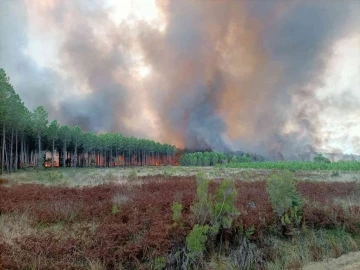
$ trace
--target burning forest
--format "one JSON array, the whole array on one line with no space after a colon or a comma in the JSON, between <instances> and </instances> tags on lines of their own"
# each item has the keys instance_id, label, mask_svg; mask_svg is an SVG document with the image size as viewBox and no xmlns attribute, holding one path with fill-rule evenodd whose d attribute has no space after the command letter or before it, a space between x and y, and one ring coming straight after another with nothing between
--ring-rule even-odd
<instances>
[{"instance_id":1,"label":"burning forest","mask_svg":"<svg viewBox=\"0 0 360 270\"><path fill-rule=\"evenodd\" d=\"M80 127L83 131L98 133L110 132L154 140L181 148L198 149L211 149L218 152L239 150L259 154L271 159L278 159L280 153L286 159L296 159L312 152L360 154L359 141L359 84L359 1L336 2L288 1L277 0L266 3L255 1L165 1L107 1L100 3L78 1L68 2L53 0L36 1L24 0L20 1L4 1L0 3L1 33L0 66L7 72L15 89L30 110L42 105L49 114L49 119L57 119L61 124Z\"/></svg>"},{"instance_id":2,"label":"burning forest","mask_svg":"<svg viewBox=\"0 0 360 270\"><path fill-rule=\"evenodd\" d=\"M0 269L80 269L100 270L131 269L178 270L219 269L269 270L288 269L359 269L360 254L360 1L284 0L259 1L245 0L208 1L192 0L72 0L0 0Z\"/></svg>"}]
</instances>

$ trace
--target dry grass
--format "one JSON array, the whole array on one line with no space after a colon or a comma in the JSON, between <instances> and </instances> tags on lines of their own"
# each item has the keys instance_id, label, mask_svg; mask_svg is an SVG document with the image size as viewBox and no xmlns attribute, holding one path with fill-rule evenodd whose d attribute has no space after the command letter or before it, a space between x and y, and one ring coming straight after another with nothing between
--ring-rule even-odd
<instances>
[{"instance_id":1,"label":"dry grass","mask_svg":"<svg viewBox=\"0 0 360 270\"><path fill-rule=\"evenodd\" d=\"M346 270L356 270L360 269L360 252L354 252L347 254L340 257L336 259L329 259L323 262L314 263L307 265L302 268L305 270L337 270L341 269Z\"/></svg>"},{"instance_id":2,"label":"dry grass","mask_svg":"<svg viewBox=\"0 0 360 270\"><path fill-rule=\"evenodd\" d=\"M122 193L116 193L112 198L112 200L113 204L118 205L120 205L127 202L130 198L126 195Z\"/></svg>"},{"instance_id":3,"label":"dry grass","mask_svg":"<svg viewBox=\"0 0 360 270\"><path fill-rule=\"evenodd\" d=\"M91 270L106 270L106 267L101 262L97 260L98 261L90 261L89 259L88 264L88 269Z\"/></svg>"},{"instance_id":4,"label":"dry grass","mask_svg":"<svg viewBox=\"0 0 360 270\"><path fill-rule=\"evenodd\" d=\"M108 168L65 168L37 170L20 171L14 174L4 175L0 182L3 185L8 186L26 183L35 183L39 184L72 187L94 186L105 184L123 184L128 182L137 183L137 177L160 175L169 176L192 176L202 171L211 179L228 178L246 181L262 181L266 179L272 174L278 172L273 170L265 170L212 167L188 167L161 166L157 167L142 167ZM355 172L341 172L337 177L331 176L332 172L326 171L295 171L296 179L306 181L345 182L360 181L360 174ZM136 177L128 177L134 175Z\"/></svg>"},{"instance_id":5,"label":"dry grass","mask_svg":"<svg viewBox=\"0 0 360 270\"><path fill-rule=\"evenodd\" d=\"M195 189L193 177L188 177L202 171L211 179L229 178L243 181L243 183L238 182L239 194L238 205L241 209L241 223L247 227L256 224L259 232L273 221L271 209L264 190L264 180L276 171L268 170L238 169L207 167L167 167L106 168L92 169L66 169L22 171L14 174L4 176L1 187L5 196L9 191L14 193L3 201L7 205L4 210L17 203L21 212L10 212L18 208L0 214L0 250L2 242L13 247L14 253L12 260L17 263L28 263L28 269L40 269L43 264L52 260L58 263L57 267L68 265L76 265L88 269L106 269L102 256L107 256L114 248L125 246L121 237L128 237L124 231L134 229L135 233L129 234L133 242L126 247L132 251L146 243L157 243L153 248L157 250L163 248L165 242L156 242L167 229L165 222L171 220L170 206L173 200L180 194L187 212ZM353 173L343 173L333 178L330 171L325 172L295 172L296 179L306 181L299 183L299 187L309 200L321 205L338 206L334 211L341 211L334 216L336 223L342 225L342 220L360 216L360 186L354 183L342 183L360 176ZM24 239L31 244L38 244L42 254L18 257L23 247L17 244L18 239ZM83 256L72 250L73 241L85 251L93 252L91 246L108 245L108 251L101 255ZM210 269L231 269L228 259L220 256L210 261ZM305 212L309 220L319 216L315 210L311 212L310 203ZM111 208L114 204L120 208L119 214L111 214ZM298 263L296 255L301 252L297 250L293 252L295 260L287 262L294 265ZM55 237L56 241L47 251L49 237ZM63 252L66 256L74 255L74 259L54 256ZM147 236L143 232L150 223L152 228ZM256 209L248 208L249 202L254 202ZM30 185L18 185L23 183L28 184L33 183L48 186ZM334 214L323 210L324 217ZM68 251L62 252L65 244L69 245ZM302 257L305 262L309 254L304 253ZM291 252L290 246L284 246L284 250ZM326 219L320 220L321 224L328 224ZM117 236L120 242L111 243ZM135 172L136 176L130 179L129 176ZM188 178L189 183L183 182L183 178ZM117 269L123 269L118 261ZM190 223L192 219L188 217L186 222ZM180 237L173 232L172 237ZM155 208L157 215L152 217ZM337 183L320 183L333 181ZM122 226L123 222L131 224ZM20 191L26 191L22 196ZM339 248L339 255L343 252ZM163 188L168 185L172 188ZM188 193L183 194L188 188ZM81 258L81 262L75 258ZM350 213L345 211L355 211Z\"/></svg>"},{"instance_id":6,"label":"dry grass","mask_svg":"<svg viewBox=\"0 0 360 270\"><path fill-rule=\"evenodd\" d=\"M21 237L28 236L38 233L38 230L32 227L32 219L25 213L17 214L19 213L8 213L0 215L0 241L3 241L8 244L12 245L14 244L14 240Z\"/></svg>"}]
</instances>

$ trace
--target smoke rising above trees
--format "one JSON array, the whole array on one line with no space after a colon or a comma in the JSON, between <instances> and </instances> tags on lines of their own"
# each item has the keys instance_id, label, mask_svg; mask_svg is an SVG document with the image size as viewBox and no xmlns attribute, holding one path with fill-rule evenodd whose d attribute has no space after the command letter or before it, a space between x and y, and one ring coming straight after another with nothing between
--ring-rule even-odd
<instances>
[{"instance_id":1,"label":"smoke rising above trees","mask_svg":"<svg viewBox=\"0 0 360 270\"><path fill-rule=\"evenodd\" d=\"M86 130L96 132L114 132L144 137L192 149L241 150L273 157L281 153L287 158L297 159L299 154L320 150L360 154L360 149L355 136L337 134L330 128L332 120L324 117L323 112L330 116L334 111L341 111L344 125L360 115L356 113L360 101L351 98L353 111L347 110L348 96L357 96L358 88L355 81L332 88L325 81L337 71L327 74L329 58L337 58L332 49L340 40L359 36L359 20L360 4L356 1L341 2L313 1L224 1L156 1L157 17L151 21L141 19L132 14L117 22L113 18L115 8L110 1L102 3L92 1L4 1L0 3L1 31L3 37L0 41L0 65L8 72L15 87L26 104L32 109L43 104L51 117L63 124L77 125ZM342 95L341 88L347 89L347 95ZM324 97L321 93L330 92Z\"/></svg>"}]
</instances>

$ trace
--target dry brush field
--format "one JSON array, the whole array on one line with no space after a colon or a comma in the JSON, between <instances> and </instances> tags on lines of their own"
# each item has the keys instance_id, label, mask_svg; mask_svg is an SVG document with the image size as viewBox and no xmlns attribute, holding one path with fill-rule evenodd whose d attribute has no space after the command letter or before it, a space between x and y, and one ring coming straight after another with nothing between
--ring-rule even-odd
<instances>
[{"instance_id":1,"label":"dry brush field","mask_svg":"<svg viewBox=\"0 0 360 270\"><path fill-rule=\"evenodd\" d=\"M197 188L195 175L201 169L195 168L168 168L89 170L61 170L19 173L1 179L0 192L0 269L182 269L180 263L188 235L197 222L191 209L196 200ZM203 258L205 262L201 267L208 269L234 269L251 255L254 263L251 267L263 269L299 269L308 262L322 260L328 257L338 257L345 253L358 250L360 243L360 188L355 174L338 175L338 180L343 179L347 181L321 181L334 179L326 172L295 173L297 180L297 192L304 198L301 229L294 232L290 238L284 236L266 189L266 180L272 172L250 170L212 169L204 170L211 180L208 192L213 195L223 178L235 179L236 198L235 205L239 213L234 219L230 228L223 228L212 240L208 240ZM182 204L180 221L174 222L172 207L175 201Z\"/></svg>"}]
</instances>

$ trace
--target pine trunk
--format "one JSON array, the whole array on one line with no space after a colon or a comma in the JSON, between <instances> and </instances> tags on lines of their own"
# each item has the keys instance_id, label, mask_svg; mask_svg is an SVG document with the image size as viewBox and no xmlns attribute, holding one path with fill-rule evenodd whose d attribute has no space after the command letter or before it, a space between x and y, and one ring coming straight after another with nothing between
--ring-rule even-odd
<instances>
[{"instance_id":1,"label":"pine trunk","mask_svg":"<svg viewBox=\"0 0 360 270\"><path fill-rule=\"evenodd\" d=\"M54 158L55 144L54 146L55 142L55 138L53 136L52 143L52 156L51 167L54 168Z\"/></svg>"},{"instance_id":2,"label":"pine trunk","mask_svg":"<svg viewBox=\"0 0 360 270\"><path fill-rule=\"evenodd\" d=\"M24 134L22 134L21 139L21 143L20 158L20 168L23 168L25 159L24 148Z\"/></svg>"},{"instance_id":3,"label":"pine trunk","mask_svg":"<svg viewBox=\"0 0 360 270\"><path fill-rule=\"evenodd\" d=\"M10 149L10 157L9 162L10 172L12 172L13 168L13 142L14 132L13 127L11 133Z\"/></svg>"},{"instance_id":4,"label":"pine trunk","mask_svg":"<svg viewBox=\"0 0 360 270\"><path fill-rule=\"evenodd\" d=\"M5 151L5 162L6 172L9 173L9 158L6 146L6 140L4 145Z\"/></svg>"},{"instance_id":5,"label":"pine trunk","mask_svg":"<svg viewBox=\"0 0 360 270\"><path fill-rule=\"evenodd\" d=\"M6 143L5 137L6 135L5 124L3 124L3 137L2 146L2 150L1 163L2 161L1 168L1 174L5 173L4 172L5 158L5 141Z\"/></svg>"},{"instance_id":6,"label":"pine trunk","mask_svg":"<svg viewBox=\"0 0 360 270\"><path fill-rule=\"evenodd\" d=\"M112 148L110 148L110 152L109 163L111 164L109 164L111 168L112 166Z\"/></svg>"},{"instance_id":7,"label":"pine trunk","mask_svg":"<svg viewBox=\"0 0 360 270\"><path fill-rule=\"evenodd\" d=\"M16 130L15 141L15 171L17 171L18 167L18 130Z\"/></svg>"},{"instance_id":8,"label":"pine trunk","mask_svg":"<svg viewBox=\"0 0 360 270\"><path fill-rule=\"evenodd\" d=\"M76 138L75 142L75 146L74 157L74 168L78 167L77 166L77 145L78 143Z\"/></svg>"},{"instance_id":9,"label":"pine trunk","mask_svg":"<svg viewBox=\"0 0 360 270\"><path fill-rule=\"evenodd\" d=\"M40 167L41 165L41 136L42 135L38 134L38 166L36 167Z\"/></svg>"},{"instance_id":10,"label":"pine trunk","mask_svg":"<svg viewBox=\"0 0 360 270\"><path fill-rule=\"evenodd\" d=\"M63 146L63 168L67 167L66 166L66 138L65 138Z\"/></svg>"}]
</instances>

